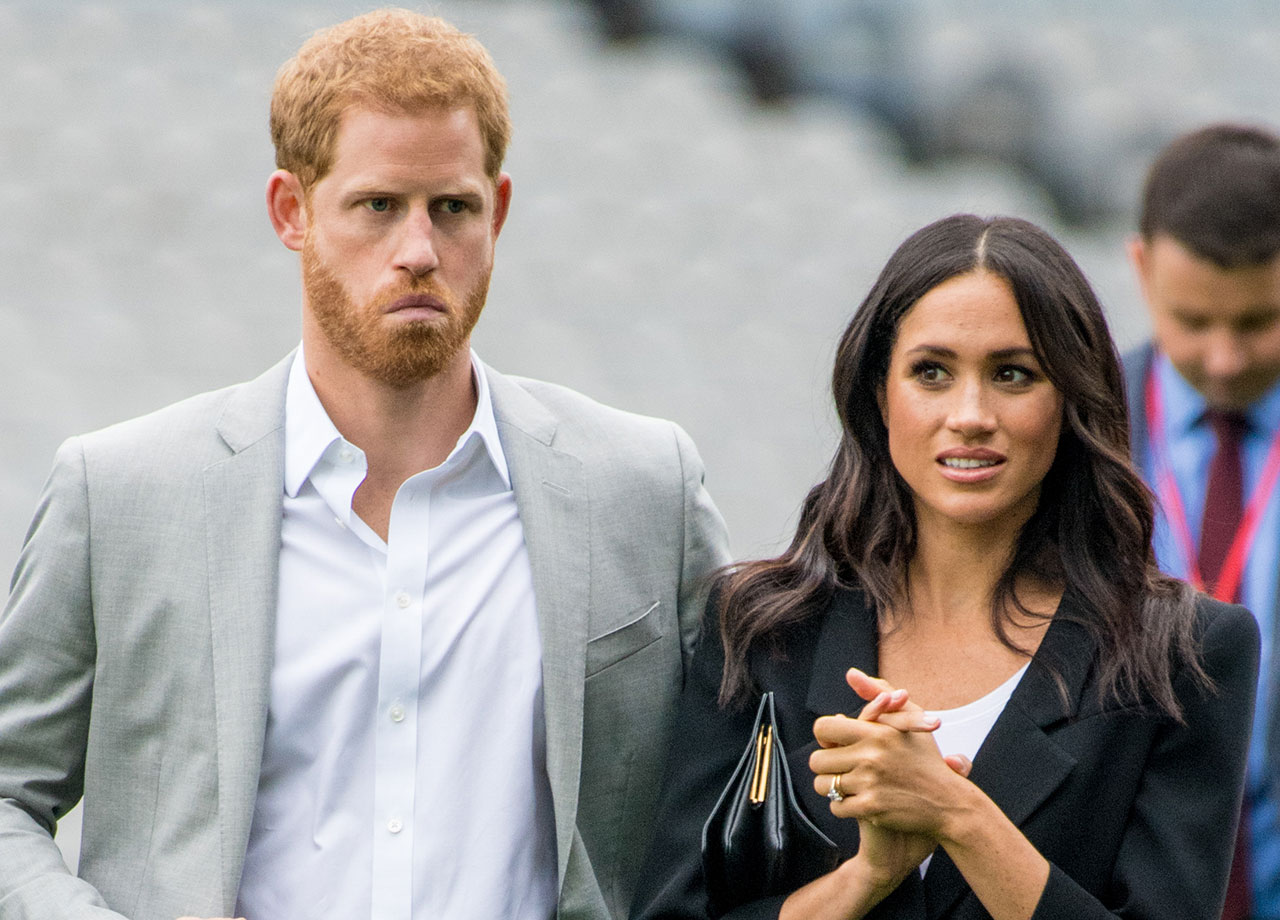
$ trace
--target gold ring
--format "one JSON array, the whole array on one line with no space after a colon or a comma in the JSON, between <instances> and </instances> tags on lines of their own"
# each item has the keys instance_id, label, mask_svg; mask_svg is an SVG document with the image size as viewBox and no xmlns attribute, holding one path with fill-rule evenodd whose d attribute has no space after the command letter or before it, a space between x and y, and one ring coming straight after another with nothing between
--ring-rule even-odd
<instances>
[{"instance_id":1,"label":"gold ring","mask_svg":"<svg viewBox=\"0 0 1280 920\"><path fill-rule=\"evenodd\" d=\"M831 785L826 797L832 802L839 802L844 800L845 796L840 788L840 784L841 774L834 774L832 777Z\"/></svg>"}]
</instances>

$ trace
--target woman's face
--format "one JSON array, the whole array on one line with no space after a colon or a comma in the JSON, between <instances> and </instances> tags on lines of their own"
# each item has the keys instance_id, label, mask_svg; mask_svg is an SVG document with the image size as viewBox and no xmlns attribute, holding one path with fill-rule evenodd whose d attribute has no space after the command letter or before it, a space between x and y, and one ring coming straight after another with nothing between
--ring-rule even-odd
<instances>
[{"instance_id":1,"label":"woman's face","mask_svg":"<svg viewBox=\"0 0 1280 920\"><path fill-rule=\"evenodd\" d=\"M1061 427L1063 399L1037 361L1011 287L1002 277L980 270L946 280L928 292L904 316L899 327L880 404L894 466L913 494L917 521L923 529L933 522L1018 528L1034 513L1042 480L1054 461Z\"/></svg>"}]
</instances>

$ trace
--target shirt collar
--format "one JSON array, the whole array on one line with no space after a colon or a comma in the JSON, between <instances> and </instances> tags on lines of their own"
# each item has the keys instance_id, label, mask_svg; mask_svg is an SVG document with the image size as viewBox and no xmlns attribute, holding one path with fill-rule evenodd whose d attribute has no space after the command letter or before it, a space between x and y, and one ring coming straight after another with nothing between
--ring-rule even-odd
<instances>
[{"instance_id":1,"label":"shirt collar","mask_svg":"<svg viewBox=\"0 0 1280 920\"><path fill-rule=\"evenodd\" d=\"M1165 417L1165 427L1169 437L1176 437L1191 431L1203 420L1207 406L1206 399L1177 370L1164 352L1156 352L1155 371L1162 396L1162 407Z\"/></svg>"},{"instance_id":2,"label":"shirt collar","mask_svg":"<svg viewBox=\"0 0 1280 920\"><path fill-rule=\"evenodd\" d=\"M285 439L284 490L290 498L296 497L303 484L333 444L345 441L332 422L314 390L306 371L304 351L300 345L291 367L286 389L285 408ZM508 466L498 433L486 371L475 352L470 351L472 371L477 393L477 406L470 425L459 438L446 463L457 455L473 437L478 437L485 448L485 453L507 489L511 487Z\"/></svg>"},{"instance_id":3,"label":"shirt collar","mask_svg":"<svg viewBox=\"0 0 1280 920\"><path fill-rule=\"evenodd\" d=\"M1248 407L1246 412L1252 430L1264 432L1269 435L1280 430L1280 380L1260 398Z\"/></svg>"},{"instance_id":4,"label":"shirt collar","mask_svg":"<svg viewBox=\"0 0 1280 920\"><path fill-rule=\"evenodd\" d=\"M1156 352L1155 369L1162 392L1167 429L1172 437L1190 431L1204 421L1208 406L1204 396L1182 376L1163 352ZM1250 431L1270 434L1280 429L1280 380L1260 398L1245 408L1244 414L1248 421Z\"/></svg>"},{"instance_id":5,"label":"shirt collar","mask_svg":"<svg viewBox=\"0 0 1280 920\"><path fill-rule=\"evenodd\" d=\"M481 438L490 461L507 489L511 488L509 469L499 435L485 367L473 350L470 355L477 392L477 408L470 427L458 441L458 446L464 445L472 430Z\"/></svg>"}]
</instances>

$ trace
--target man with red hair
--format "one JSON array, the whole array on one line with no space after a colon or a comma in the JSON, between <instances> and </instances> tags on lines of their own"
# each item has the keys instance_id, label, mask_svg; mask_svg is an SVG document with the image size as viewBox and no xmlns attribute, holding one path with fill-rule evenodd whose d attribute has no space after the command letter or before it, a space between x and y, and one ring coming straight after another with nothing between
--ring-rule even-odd
<instances>
[{"instance_id":1,"label":"man with red hair","mask_svg":"<svg viewBox=\"0 0 1280 920\"><path fill-rule=\"evenodd\" d=\"M648 835L675 704L705 599L706 575L727 560L723 523L703 488L701 460L677 426L607 408L562 387L500 375L468 347L486 297L496 242L511 204L512 180L501 169L510 129L503 83L482 45L442 21L404 11L378 11L318 33L279 71L270 123L279 166L267 183L268 215L281 242L302 256L302 347L259 378L66 443L61 449L18 564L0 629L0 910L12 917L172 919L184 915L267 918L623 917ZM55 822L84 795L80 879L68 875L52 839Z\"/></svg>"}]
</instances>

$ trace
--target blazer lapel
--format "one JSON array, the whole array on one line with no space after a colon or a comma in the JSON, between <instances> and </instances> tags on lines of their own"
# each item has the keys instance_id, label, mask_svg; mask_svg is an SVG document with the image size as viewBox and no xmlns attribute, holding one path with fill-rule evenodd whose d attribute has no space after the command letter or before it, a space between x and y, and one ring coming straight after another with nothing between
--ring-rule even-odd
<instances>
[{"instance_id":1,"label":"blazer lapel","mask_svg":"<svg viewBox=\"0 0 1280 920\"><path fill-rule=\"evenodd\" d=\"M841 713L854 716L863 708L864 702L848 685L845 676L849 668L855 667L873 676L878 675L878 629L874 612L868 608L861 591L837 590L833 597L815 649L811 676L807 691L806 706L815 716Z\"/></svg>"},{"instance_id":2,"label":"blazer lapel","mask_svg":"<svg viewBox=\"0 0 1280 920\"><path fill-rule=\"evenodd\" d=\"M975 757L970 779L984 791L1019 828L1053 793L1069 775L1076 761L1047 735L1046 728L1076 716L1095 655L1095 644L1084 627L1075 621L1078 602L1068 590L1023 678ZM969 887L944 850L937 849L924 880L928 918L945 916Z\"/></svg>"},{"instance_id":3,"label":"blazer lapel","mask_svg":"<svg viewBox=\"0 0 1280 920\"><path fill-rule=\"evenodd\" d=\"M844 675L851 666L878 677L878 625L874 611L867 605L863 593L855 590L836 590L822 626L814 654L805 705L814 717L838 713L856 716L866 704L848 685ZM925 900L922 881L918 872L912 872L876 909L877 914L903 918L924 918ZM842 846L855 847L857 839L856 825L850 830L850 821L833 817L826 807L812 813L814 822ZM807 765L809 755L818 745L811 742L796 753L793 776L809 776L807 769L800 773L799 765Z\"/></svg>"},{"instance_id":4,"label":"blazer lapel","mask_svg":"<svg viewBox=\"0 0 1280 920\"><path fill-rule=\"evenodd\" d=\"M563 882L575 832L581 762L585 663L591 578L589 497L581 460L552 446L557 428L555 416L516 383L486 366L499 434L506 457L530 562L541 638L547 769L555 812L559 880Z\"/></svg>"},{"instance_id":5,"label":"blazer lapel","mask_svg":"<svg viewBox=\"0 0 1280 920\"><path fill-rule=\"evenodd\" d=\"M1270 663L1269 688L1265 699L1259 699L1256 704L1260 707L1266 707L1267 734L1265 763L1267 773L1271 776L1280 764L1280 658L1273 656ZM1280 591L1277 595L1270 612L1272 636L1277 635L1280 628Z\"/></svg>"},{"instance_id":6,"label":"blazer lapel","mask_svg":"<svg viewBox=\"0 0 1280 920\"><path fill-rule=\"evenodd\" d=\"M242 386L228 401L216 429L233 454L203 471L218 782L218 812L221 829L223 894L229 908L235 903L254 809L266 726L273 647L281 524L284 446L283 405L291 355L261 377Z\"/></svg>"},{"instance_id":7,"label":"blazer lapel","mask_svg":"<svg viewBox=\"0 0 1280 920\"><path fill-rule=\"evenodd\" d=\"M1125 356L1122 368L1126 387L1126 397L1130 418L1130 442L1133 465L1140 471L1144 469L1148 459L1150 436L1145 397L1146 381L1151 370L1155 355L1153 345L1149 342Z\"/></svg>"},{"instance_id":8,"label":"blazer lapel","mask_svg":"<svg viewBox=\"0 0 1280 920\"><path fill-rule=\"evenodd\" d=\"M861 592L837 589L830 600L815 643L804 704L810 718L800 720L806 744L789 746L788 757L797 796L806 803L811 820L848 853L856 852L859 837L856 822L832 816L825 799L814 797L808 759L819 746L808 729L816 717L835 714L857 715L865 704L848 685L844 675L851 666L873 675L877 673L877 628L874 614L866 606Z\"/></svg>"}]
</instances>

